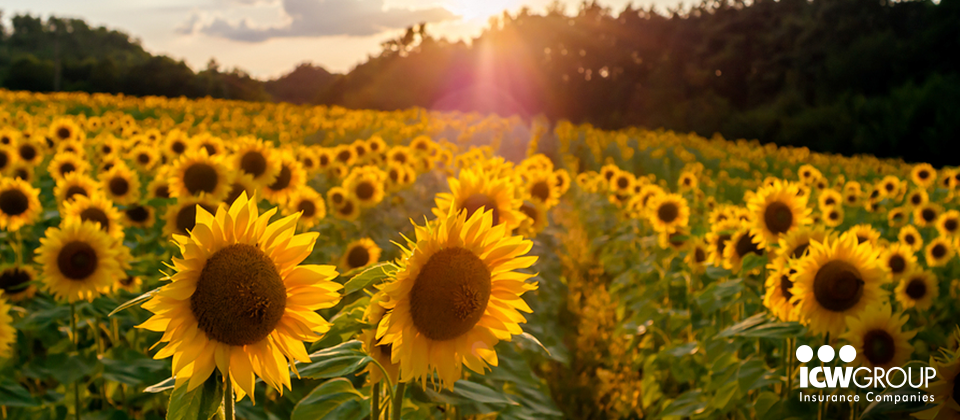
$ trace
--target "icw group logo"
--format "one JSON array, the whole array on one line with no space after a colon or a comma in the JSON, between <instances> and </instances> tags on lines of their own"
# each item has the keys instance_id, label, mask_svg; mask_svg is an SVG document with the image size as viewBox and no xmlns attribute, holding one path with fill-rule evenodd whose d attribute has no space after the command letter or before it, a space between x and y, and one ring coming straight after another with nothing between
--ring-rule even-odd
<instances>
[{"instance_id":1,"label":"icw group logo","mask_svg":"<svg viewBox=\"0 0 960 420\"><path fill-rule=\"evenodd\" d=\"M910 368L893 367L888 369L877 367L872 368L847 366L835 367L829 366L839 354L839 360L846 364L853 362L857 356L857 351L853 346L845 345L837 353L832 346L824 345L819 348L816 353L820 366L809 367L804 365L799 368L799 388L839 388L872 389L866 396L867 401L888 400L895 403L909 401L933 402L933 396L922 393L915 395L874 395L873 389L897 389L907 386L918 389L925 389L938 373L934 367ZM839 396L835 394L831 396L805 394L801 392L801 401L820 401L823 397L831 398L830 401L859 401L859 395ZM813 361L814 353L810 346L802 345L796 349L796 357L803 364Z\"/></svg>"}]
</instances>

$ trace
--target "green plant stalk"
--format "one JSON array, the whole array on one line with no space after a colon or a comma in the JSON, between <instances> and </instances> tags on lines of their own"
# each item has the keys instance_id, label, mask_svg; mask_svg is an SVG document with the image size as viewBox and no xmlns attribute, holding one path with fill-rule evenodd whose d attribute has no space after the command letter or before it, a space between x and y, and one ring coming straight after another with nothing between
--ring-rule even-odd
<instances>
[{"instance_id":1,"label":"green plant stalk","mask_svg":"<svg viewBox=\"0 0 960 420\"><path fill-rule=\"evenodd\" d=\"M393 398L392 403L393 407L392 412L393 410L392 416L393 420L401 420L402 414L402 410L403 400L405 392L406 383L402 382L399 382L396 387L396 391Z\"/></svg>"},{"instance_id":2,"label":"green plant stalk","mask_svg":"<svg viewBox=\"0 0 960 420\"><path fill-rule=\"evenodd\" d=\"M371 393L371 420L380 420L380 404L381 382L378 382L373 385Z\"/></svg>"},{"instance_id":3,"label":"green plant stalk","mask_svg":"<svg viewBox=\"0 0 960 420\"><path fill-rule=\"evenodd\" d=\"M235 420L235 401L233 388L232 381L229 376L225 378L225 390L223 395L224 419L227 420Z\"/></svg>"},{"instance_id":4,"label":"green plant stalk","mask_svg":"<svg viewBox=\"0 0 960 420\"><path fill-rule=\"evenodd\" d=\"M79 353L78 333L77 329L76 306L75 302L70 304L71 313L70 322L71 332L74 350ZM75 416L76 420L81 420L79 390L79 378L74 383L74 400Z\"/></svg>"}]
</instances>

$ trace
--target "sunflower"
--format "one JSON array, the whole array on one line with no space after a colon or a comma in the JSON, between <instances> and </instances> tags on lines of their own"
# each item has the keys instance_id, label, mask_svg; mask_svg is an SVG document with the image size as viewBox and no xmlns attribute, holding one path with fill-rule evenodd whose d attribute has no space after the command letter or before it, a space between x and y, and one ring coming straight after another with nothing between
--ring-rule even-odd
<instances>
[{"instance_id":1,"label":"sunflower","mask_svg":"<svg viewBox=\"0 0 960 420\"><path fill-rule=\"evenodd\" d=\"M274 149L259 139L247 138L241 141L237 149L231 158L233 167L238 168L242 172L251 176L258 186L266 186L275 182L280 170L279 162L274 155Z\"/></svg>"},{"instance_id":2,"label":"sunflower","mask_svg":"<svg viewBox=\"0 0 960 420\"><path fill-rule=\"evenodd\" d=\"M914 252L916 252L923 248L924 241L923 241L922 237L916 228L912 225L906 225L899 230L898 237L899 241L907 245Z\"/></svg>"},{"instance_id":3,"label":"sunflower","mask_svg":"<svg viewBox=\"0 0 960 420\"><path fill-rule=\"evenodd\" d=\"M516 230L515 233L523 236L529 238L535 237L547 227L548 223L548 219L547 210L544 205L531 202L523 202L520 208L520 212L525 216Z\"/></svg>"},{"instance_id":4,"label":"sunflower","mask_svg":"<svg viewBox=\"0 0 960 420\"><path fill-rule=\"evenodd\" d=\"M35 167L26 164L23 162L19 161L13 165L10 170L10 176L15 179L23 180L29 183L33 182L35 175L34 171Z\"/></svg>"},{"instance_id":5,"label":"sunflower","mask_svg":"<svg viewBox=\"0 0 960 420\"><path fill-rule=\"evenodd\" d=\"M4 128L0 128L0 146L11 146L17 144L22 135L20 131L14 128L10 127L6 127ZM4 122L0 121L0 124L6 125Z\"/></svg>"},{"instance_id":6,"label":"sunflower","mask_svg":"<svg viewBox=\"0 0 960 420\"><path fill-rule=\"evenodd\" d=\"M84 137L81 128L73 120L65 118L59 118L50 125L48 129L48 137L54 140L55 143L67 142L79 140Z\"/></svg>"},{"instance_id":7,"label":"sunflower","mask_svg":"<svg viewBox=\"0 0 960 420\"><path fill-rule=\"evenodd\" d=\"M868 224L861 224L851 227L847 232L854 234L860 244L867 243L873 246L877 245L881 235L880 232Z\"/></svg>"},{"instance_id":8,"label":"sunflower","mask_svg":"<svg viewBox=\"0 0 960 420\"><path fill-rule=\"evenodd\" d=\"M115 239L122 240L124 236L123 228L120 222L122 217L120 212L116 209L112 203L101 194L95 194L89 197L83 196L78 196L69 202L64 204L62 216L64 220L71 218L77 218L83 221L95 222L102 230Z\"/></svg>"},{"instance_id":9,"label":"sunflower","mask_svg":"<svg viewBox=\"0 0 960 420\"><path fill-rule=\"evenodd\" d=\"M405 176L408 170L407 166L396 162L391 162L387 164L385 182L387 191L397 191L408 184L405 183ZM445 192L440 194L446 194Z\"/></svg>"},{"instance_id":10,"label":"sunflower","mask_svg":"<svg viewBox=\"0 0 960 420\"><path fill-rule=\"evenodd\" d=\"M636 182L634 174L624 171L618 171L611 180L608 187L612 193L623 195L631 194L634 186Z\"/></svg>"},{"instance_id":11,"label":"sunflower","mask_svg":"<svg viewBox=\"0 0 960 420\"><path fill-rule=\"evenodd\" d=\"M687 226L689 219L690 211L686 199L677 194L668 194L664 193L651 197L646 206L647 212L646 217L656 232L672 232L680 228Z\"/></svg>"},{"instance_id":12,"label":"sunflower","mask_svg":"<svg viewBox=\"0 0 960 420\"><path fill-rule=\"evenodd\" d=\"M368 150L372 153L381 153L388 149L385 142L380 136L375 135L367 140Z\"/></svg>"},{"instance_id":13,"label":"sunflower","mask_svg":"<svg viewBox=\"0 0 960 420\"><path fill-rule=\"evenodd\" d=\"M568 171L564 169L559 169L554 172L556 179L556 187L558 190L561 197L569 190L571 180Z\"/></svg>"},{"instance_id":14,"label":"sunflower","mask_svg":"<svg viewBox=\"0 0 960 420\"><path fill-rule=\"evenodd\" d=\"M212 156L207 153L206 148L184 153L173 165L169 186L170 197L198 196L203 195L210 200L219 202L225 198L230 191L232 184L232 176L221 156Z\"/></svg>"},{"instance_id":15,"label":"sunflower","mask_svg":"<svg viewBox=\"0 0 960 420\"><path fill-rule=\"evenodd\" d=\"M30 265L10 265L0 266L0 298L4 298L12 302L19 302L33 297L36 291L36 287L30 283L37 278L36 272Z\"/></svg>"},{"instance_id":16,"label":"sunflower","mask_svg":"<svg viewBox=\"0 0 960 420\"><path fill-rule=\"evenodd\" d=\"M538 286L526 281L535 275L512 271L528 268L537 260L537 256L523 256L532 248L533 243L518 236L510 236L504 224L493 226L491 211L473 213L468 219L465 212L451 213L438 221L437 226L416 226L416 241L409 241L399 262L400 268L392 282L386 283L383 290L390 299L381 303L389 312L385 314L377 330L378 345L392 345L391 361L400 365L401 381L408 382L418 379L424 382L436 372L441 386L452 389L455 381L462 377L462 365L482 375L489 364L497 366L497 357L494 347L499 340L509 340L512 335L523 333L518 324L526 321L519 312L533 312L520 296Z\"/></svg>"},{"instance_id":17,"label":"sunflower","mask_svg":"<svg viewBox=\"0 0 960 420\"><path fill-rule=\"evenodd\" d=\"M937 278L932 272L916 268L903 275L894 292L897 301L900 302L904 309L915 308L918 310L925 310L930 308L939 294Z\"/></svg>"},{"instance_id":18,"label":"sunflower","mask_svg":"<svg viewBox=\"0 0 960 420\"><path fill-rule=\"evenodd\" d=\"M293 155L288 152L278 152L274 154L279 160L280 169L276 178L273 183L267 185L267 187L262 189L265 198L273 203L278 204L284 203L291 194L306 185L306 174L302 167L302 165Z\"/></svg>"},{"instance_id":19,"label":"sunflower","mask_svg":"<svg viewBox=\"0 0 960 420\"><path fill-rule=\"evenodd\" d=\"M955 251L952 243L949 239L942 237L937 237L929 242L924 249L925 260L928 267L936 267L945 265L954 255Z\"/></svg>"},{"instance_id":20,"label":"sunflower","mask_svg":"<svg viewBox=\"0 0 960 420\"><path fill-rule=\"evenodd\" d=\"M340 219L350 221L356 220L360 213L360 207L355 198L347 196L343 200L340 205L334 207L334 216Z\"/></svg>"},{"instance_id":21,"label":"sunflower","mask_svg":"<svg viewBox=\"0 0 960 420\"><path fill-rule=\"evenodd\" d=\"M142 285L142 280L137 276L131 276L127 275L127 276L122 277L114 283L113 290L116 291L123 290L129 293L133 293L134 294L139 293Z\"/></svg>"},{"instance_id":22,"label":"sunflower","mask_svg":"<svg viewBox=\"0 0 960 420\"><path fill-rule=\"evenodd\" d=\"M896 280L906 273L912 271L917 264L917 260L913 250L907 245L901 242L896 242L889 246L881 255L881 265L889 271L892 280Z\"/></svg>"},{"instance_id":23,"label":"sunflower","mask_svg":"<svg viewBox=\"0 0 960 420\"><path fill-rule=\"evenodd\" d=\"M124 205L133 204L139 200L140 192L140 180L136 173L122 163L118 163L112 167L100 176L101 189L107 196L112 201L117 204Z\"/></svg>"},{"instance_id":24,"label":"sunflower","mask_svg":"<svg viewBox=\"0 0 960 420\"><path fill-rule=\"evenodd\" d=\"M919 206L914 209L913 221L917 226L922 227L932 226L942 212L942 207L934 203L929 202Z\"/></svg>"},{"instance_id":25,"label":"sunflower","mask_svg":"<svg viewBox=\"0 0 960 420\"><path fill-rule=\"evenodd\" d=\"M85 174L75 171L64 176L62 180L57 181L54 193L58 205L62 207L65 203L70 201L76 196L86 196L88 197L100 192L100 185L92 178Z\"/></svg>"},{"instance_id":26,"label":"sunflower","mask_svg":"<svg viewBox=\"0 0 960 420\"><path fill-rule=\"evenodd\" d=\"M381 345L377 344L376 334L377 328L386 312L386 309L379 303L388 298L386 294L378 292L371 297L370 303L364 313L363 320L366 324L373 326L374 328L363 330L358 338L362 343L364 351L373 358L382 366L389 376L389 383L396 383L399 378L399 366L391 361L392 351L392 345ZM380 382L383 378L383 372L371 362L367 368L369 382L373 384Z\"/></svg>"},{"instance_id":27,"label":"sunflower","mask_svg":"<svg viewBox=\"0 0 960 420\"><path fill-rule=\"evenodd\" d=\"M709 249L708 245L703 238L694 238L688 241L688 246L687 253L684 259L689 271L694 274L700 274L704 272L708 261L709 253Z\"/></svg>"},{"instance_id":28,"label":"sunflower","mask_svg":"<svg viewBox=\"0 0 960 420\"><path fill-rule=\"evenodd\" d=\"M857 351L854 363L871 368L881 367L886 369L903 366L910 358L914 349L908 342L916 335L917 331L903 331L908 318L905 314L893 314L890 305L884 304L868 309L857 317L849 316L846 320L849 330L839 337L850 343Z\"/></svg>"},{"instance_id":29,"label":"sunflower","mask_svg":"<svg viewBox=\"0 0 960 420\"><path fill-rule=\"evenodd\" d=\"M905 203L912 208L923 205L929 202L929 196L926 190L919 189L913 191L906 196Z\"/></svg>"},{"instance_id":30,"label":"sunflower","mask_svg":"<svg viewBox=\"0 0 960 420\"><path fill-rule=\"evenodd\" d=\"M181 157L185 153L194 149L193 145L189 140L188 136L183 132L179 130L173 130L168 133L163 142L162 151L169 161L175 161Z\"/></svg>"},{"instance_id":31,"label":"sunflower","mask_svg":"<svg viewBox=\"0 0 960 420\"><path fill-rule=\"evenodd\" d=\"M195 227L198 206L203 208L208 212L215 212L218 206L204 197L180 197L175 205L170 205L167 210L163 218L165 220L164 235L169 237L175 234L185 235Z\"/></svg>"},{"instance_id":32,"label":"sunflower","mask_svg":"<svg viewBox=\"0 0 960 420\"><path fill-rule=\"evenodd\" d=\"M23 226L33 223L42 211L39 199L40 190L31 186L28 182L18 179L0 177L0 229L10 232L18 231Z\"/></svg>"},{"instance_id":33,"label":"sunflower","mask_svg":"<svg viewBox=\"0 0 960 420\"><path fill-rule=\"evenodd\" d=\"M661 249L679 251L685 250L690 238L690 235L686 228L681 228L673 232L660 232L657 236L657 244Z\"/></svg>"},{"instance_id":34,"label":"sunflower","mask_svg":"<svg viewBox=\"0 0 960 420\"><path fill-rule=\"evenodd\" d=\"M189 235L173 235L183 259L174 258L172 266L177 272L170 277L171 282L160 289L143 307L155 315L138 327L164 333L160 341L168 344L153 357L161 359L173 356L173 374L178 384L186 384L190 391L206 381L216 368L236 386L238 400L247 394L253 396L256 377L282 392L283 386L290 388L290 375L284 364L296 370L294 362L310 362L302 341L316 341L330 328L330 324L314 311L335 306L340 300L339 290L342 286L332 281L337 275L335 267L327 265L298 265L311 253L319 233L294 234L299 215L293 215L268 223L276 208L259 215L256 201L243 194L229 208L219 207L214 216L205 210L197 210L195 224Z\"/></svg>"},{"instance_id":35,"label":"sunflower","mask_svg":"<svg viewBox=\"0 0 960 420\"><path fill-rule=\"evenodd\" d=\"M341 165L349 167L353 165L356 159L356 156L353 149L347 145L340 145L335 147L332 154L335 162ZM409 155L405 154L399 159L390 159L395 160L401 163L406 163L409 159Z\"/></svg>"},{"instance_id":36,"label":"sunflower","mask_svg":"<svg viewBox=\"0 0 960 420\"><path fill-rule=\"evenodd\" d=\"M499 177L479 167L461 169L458 178L449 177L448 181L451 193L438 193L435 199L436 206L432 210L433 214L440 218L450 213L452 208L455 212L466 211L468 217L472 216L478 209L482 208L486 211L491 211L494 225L503 224L511 231L519 227L526 217L521 210L523 202L517 198L513 179L505 177Z\"/></svg>"},{"instance_id":37,"label":"sunflower","mask_svg":"<svg viewBox=\"0 0 960 420\"><path fill-rule=\"evenodd\" d=\"M829 333L834 337L845 329L845 317L860 315L866 308L880 303L885 297L886 291L881 288L886 276L879 264L875 248L866 244L859 244L855 235L845 233L838 238L828 238L823 242L811 242L808 254L793 265L797 272L790 277L794 284L792 302L797 301L800 319L813 333Z\"/></svg>"},{"instance_id":38,"label":"sunflower","mask_svg":"<svg viewBox=\"0 0 960 420\"><path fill-rule=\"evenodd\" d=\"M798 187L794 184L775 180L772 185L765 186L756 191L746 205L754 222L751 228L760 248L764 248L768 244L776 244L781 236L811 222L809 215L811 210L806 207L807 203L806 198L798 197Z\"/></svg>"},{"instance_id":39,"label":"sunflower","mask_svg":"<svg viewBox=\"0 0 960 420\"><path fill-rule=\"evenodd\" d=\"M768 276L765 282L765 292L763 300L763 305L775 316L780 320L784 322L798 321L797 307L798 303L793 301L793 284L791 277L796 271L786 265L779 265L772 270L768 271Z\"/></svg>"},{"instance_id":40,"label":"sunflower","mask_svg":"<svg viewBox=\"0 0 960 420\"><path fill-rule=\"evenodd\" d=\"M127 154L128 158L140 172L146 174L150 173L157 164L159 164L161 156L154 146L150 144L143 143L133 148Z\"/></svg>"},{"instance_id":41,"label":"sunflower","mask_svg":"<svg viewBox=\"0 0 960 420\"><path fill-rule=\"evenodd\" d=\"M890 197L895 196L897 192L900 185L900 179L893 175L888 175L883 178L879 184L879 189L882 195L886 197Z\"/></svg>"},{"instance_id":42,"label":"sunflower","mask_svg":"<svg viewBox=\"0 0 960 420\"><path fill-rule=\"evenodd\" d=\"M940 234L941 235L947 237L956 237L960 231L960 213L956 210L950 210L941 214L938 218L935 225Z\"/></svg>"},{"instance_id":43,"label":"sunflower","mask_svg":"<svg viewBox=\"0 0 960 420\"><path fill-rule=\"evenodd\" d=\"M292 195L288 201L285 210L286 215L301 212L300 221L303 229L309 229L318 224L318 222L326 217L326 207L322 196L310 187L304 187Z\"/></svg>"},{"instance_id":44,"label":"sunflower","mask_svg":"<svg viewBox=\"0 0 960 420\"><path fill-rule=\"evenodd\" d=\"M16 331L12 325L13 320L10 314L11 309L12 309L10 304L8 304L4 296L0 296L0 359L8 357L11 353L12 346L15 342L17 334Z\"/></svg>"},{"instance_id":45,"label":"sunflower","mask_svg":"<svg viewBox=\"0 0 960 420\"><path fill-rule=\"evenodd\" d=\"M6 145L0 145L0 176L7 173L8 169L13 167L16 163L18 158L16 153L10 146Z\"/></svg>"},{"instance_id":46,"label":"sunflower","mask_svg":"<svg viewBox=\"0 0 960 420\"><path fill-rule=\"evenodd\" d=\"M124 225L130 227L136 227L144 229L148 229L153 226L155 219L155 211L152 206L136 205L126 208L123 212L123 216L121 220Z\"/></svg>"},{"instance_id":47,"label":"sunflower","mask_svg":"<svg viewBox=\"0 0 960 420\"><path fill-rule=\"evenodd\" d=\"M525 194L530 200L541 204L550 209L559 202L560 192L558 187L555 173L551 171L529 171L522 174L526 179L526 183L524 188Z\"/></svg>"},{"instance_id":48,"label":"sunflower","mask_svg":"<svg viewBox=\"0 0 960 420\"><path fill-rule=\"evenodd\" d=\"M163 166L155 178L147 185L147 198L157 198L166 199L171 198L170 191L170 181L164 170L165 168L169 168L169 166Z\"/></svg>"},{"instance_id":49,"label":"sunflower","mask_svg":"<svg viewBox=\"0 0 960 420\"><path fill-rule=\"evenodd\" d=\"M204 149L209 156L222 155L225 153L225 146L222 139L205 132L199 135L193 137L189 140L195 145L196 150Z\"/></svg>"},{"instance_id":50,"label":"sunflower","mask_svg":"<svg viewBox=\"0 0 960 420\"><path fill-rule=\"evenodd\" d=\"M843 203L843 199L841 193L834 189L825 189L819 193L818 198L818 205L822 212L839 205Z\"/></svg>"},{"instance_id":51,"label":"sunflower","mask_svg":"<svg viewBox=\"0 0 960 420\"><path fill-rule=\"evenodd\" d=\"M319 166L318 160L315 154L311 148L307 147L300 147L296 153L297 157L303 168L306 172L311 173L316 170Z\"/></svg>"},{"instance_id":52,"label":"sunflower","mask_svg":"<svg viewBox=\"0 0 960 420\"><path fill-rule=\"evenodd\" d=\"M734 220L725 220L725 221L710 225L712 230L705 235L705 240L709 249L708 258L708 262L712 265L718 267L722 267L724 259L724 253L734 232L739 226L740 221Z\"/></svg>"},{"instance_id":53,"label":"sunflower","mask_svg":"<svg viewBox=\"0 0 960 420\"><path fill-rule=\"evenodd\" d=\"M228 205L232 204L243 192L246 192L248 196L252 196L257 191L259 186L250 174L237 172L233 177L231 185L228 193L222 202Z\"/></svg>"},{"instance_id":54,"label":"sunflower","mask_svg":"<svg viewBox=\"0 0 960 420\"><path fill-rule=\"evenodd\" d=\"M911 179L916 185L922 188L928 188L936 181L937 173L933 166L927 163L922 163L914 166L911 171Z\"/></svg>"},{"instance_id":55,"label":"sunflower","mask_svg":"<svg viewBox=\"0 0 960 420\"><path fill-rule=\"evenodd\" d=\"M606 164L601 168L600 175L605 182L609 184L615 175L621 171L617 165L613 164Z\"/></svg>"},{"instance_id":56,"label":"sunflower","mask_svg":"<svg viewBox=\"0 0 960 420\"><path fill-rule=\"evenodd\" d=\"M22 139L21 141L16 144L16 149L20 162L29 165L37 165L43 158L42 147L31 140Z\"/></svg>"},{"instance_id":57,"label":"sunflower","mask_svg":"<svg viewBox=\"0 0 960 420\"><path fill-rule=\"evenodd\" d=\"M67 174L71 173L76 171L86 175L90 170L90 164L84 159L74 154L68 153L55 155L48 166L47 171L56 182L63 180Z\"/></svg>"},{"instance_id":58,"label":"sunflower","mask_svg":"<svg viewBox=\"0 0 960 420\"><path fill-rule=\"evenodd\" d=\"M889 210L887 214L888 224L891 227L898 227L902 226L907 223L909 215L908 211L903 207L896 207Z\"/></svg>"},{"instance_id":59,"label":"sunflower","mask_svg":"<svg viewBox=\"0 0 960 420\"><path fill-rule=\"evenodd\" d=\"M382 250L369 238L361 238L350 243L346 246L340 260L339 266L345 273L356 269L366 267L379 261Z\"/></svg>"},{"instance_id":60,"label":"sunflower","mask_svg":"<svg viewBox=\"0 0 960 420\"><path fill-rule=\"evenodd\" d=\"M943 357L939 358L932 358L932 367L936 370L938 380L931 382L926 390L937 403L935 407L912 414L915 418L929 420L953 420L960 419L960 353L950 352L942 349Z\"/></svg>"},{"instance_id":61,"label":"sunflower","mask_svg":"<svg viewBox=\"0 0 960 420\"><path fill-rule=\"evenodd\" d=\"M739 228L735 230L723 252L723 267L733 272L741 272L743 259L748 255L752 253L760 256L764 256L764 248L758 234L754 233L750 227L746 222L741 222Z\"/></svg>"},{"instance_id":62,"label":"sunflower","mask_svg":"<svg viewBox=\"0 0 960 420\"><path fill-rule=\"evenodd\" d=\"M373 207L384 199L385 192L385 186L384 182L385 174L380 170L373 167L364 167L352 171L344 180L342 185L348 192L362 207Z\"/></svg>"},{"instance_id":63,"label":"sunflower","mask_svg":"<svg viewBox=\"0 0 960 420\"><path fill-rule=\"evenodd\" d=\"M334 207L338 207L342 206L348 195L346 189L340 186L336 186L329 189L326 194L327 199Z\"/></svg>"},{"instance_id":64,"label":"sunflower","mask_svg":"<svg viewBox=\"0 0 960 420\"><path fill-rule=\"evenodd\" d=\"M64 220L60 227L47 228L34 260L42 267L41 277L47 291L55 295L58 300L65 300L71 303L81 300L91 301L111 287L114 280L124 275L119 259L120 252L117 240L112 238L95 223L74 218Z\"/></svg>"}]
</instances>

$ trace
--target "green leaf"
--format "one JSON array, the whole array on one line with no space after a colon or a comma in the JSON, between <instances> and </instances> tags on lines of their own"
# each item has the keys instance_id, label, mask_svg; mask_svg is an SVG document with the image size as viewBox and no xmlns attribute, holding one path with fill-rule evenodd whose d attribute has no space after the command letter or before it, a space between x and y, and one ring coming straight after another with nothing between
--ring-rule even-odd
<instances>
[{"instance_id":1,"label":"green leaf","mask_svg":"<svg viewBox=\"0 0 960 420\"><path fill-rule=\"evenodd\" d=\"M345 283L343 293L344 297L357 291L362 290L373 284L381 281L396 271L396 266L389 262L382 262L369 267L358 274Z\"/></svg>"},{"instance_id":2,"label":"green leaf","mask_svg":"<svg viewBox=\"0 0 960 420\"><path fill-rule=\"evenodd\" d=\"M716 280L730 276L732 274L730 271L723 268L722 267L708 266L705 271L707 276L712 279Z\"/></svg>"},{"instance_id":3,"label":"green leaf","mask_svg":"<svg viewBox=\"0 0 960 420\"><path fill-rule=\"evenodd\" d=\"M223 387L218 375L211 375L204 383L190 392L186 383L174 389L170 399L166 420L198 420L208 420L218 414L222 407L223 399Z\"/></svg>"},{"instance_id":4,"label":"green leaf","mask_svg":"<svg viewBox=\"0 0 960 420\"><path fill-rule=\"evenodd\" d=\"M517 341L518 345L522 348L531 348L536 349L538 348L543 351L546 355L551 356L551 353L536 337L529 333L525 332L521 334L514 337L521 339Z\"/></svg>"},{"instance_id":5,"label":"green leaf","mask_svg":"<svg viewBox=\"0 0 960 420\"><path fill-rule=\"evenodd\" d=\"M38 405L36 401L27 389L22 386L11 377L5 375L0 378L0 406L15 407L32 407Z\"/></svg>"},{"instance_id":6,"label":"green leaf","mask_svg":"<svg viewBox=\"0 0 960 420\"><path fill-rule=\"evenodd\" d=\"M156 288L126 302L122 304L109 313L107 316L110 317L117 313L136 305L140 304L151 298L151 297L162 288Z\"/></svg>"},{"instance_id":7,"label":"green leaf","mask_svg":"<svg viewBox=\"0 0 960 420\"><path fill-rule=\"evenodd\" d=\"M327 418L335 419L339 408L349 402L363 398L362 394L355 389L349 380L343 378L336 378L327 381L317 387L295 405L291 416L291 420L321 420Z\"/></svg>"},{"instance_id":8,"label":"green leaf","mask_svg":"<svg viewBox=\"0 0 960 420\"><path fill-rule=\"evenodd\" d=\"M505 405L517 405L517 403L510 399L503 393L481 384L463 380L458 380L454 385L453 394L465 399L478 403Z\"/></svg>"},{"instance_id":9,"label":"green leaf","mask_svg":"<svg viewBox=\"0 0 960 420\"><path fill-rule=\"evenodd\" d=\"M146 388L143 392L148 393L158 393L163 392L167 390L173 389L175 385L175 380L172 376L170 378Z\"/></svg>"},{"instance_id":10,"label":"green leaf","mask_svg":"<svg viewBox=\"0 0 960 420\"><path fill-rule=\"evenodd\" d=\"M349 375L361 369L373 360L367 355L343 355L324 359L304 365L302 368L298 366L298 370L301 377L319 379L338 377Z\"/></svg>"},{"instance_id":11,"label":"green leaf","mask_svg":"<svg viewBox=\"0 0 960 420\"><path fill-rule=\"evenodd\" d=\"M751 271L755 269L763 267L767 262L767 258L765 255L763 256L752 253L750 253L743 258L741 272L746 273Z\"/></svg>"},{"instance_id":12,"label":"green leaf","mask_svg":"<svg viewBox=\"0 0 960 420\"><path fill-rule=\"evenodd\" d=\"M737 300L737 296L744 290L744 285L742 279L735 279L717 283L711 283L698 294L695 298L698 306L707 314L717 311L733 303Z\"/></svg>"},{"instance_id":13,"label":"green leaf","mask_svg":"<svg viewBox=\"0 0 960 420\"><path fill-rule=\"evenodd\" d=\"M736 336L744 337L763 338L779 339L802 336L806 330L801 324L794 322L776 322L769 318L766 313L758 313L736 324L725 329L716 335L720 338Z\"/></svg>"},{"instance_id":14,"label":"green leaf","mask_svg":"<svg viewBox=\"0 0 960 420\"><path fill-rule=\"evenodd\" d=\"M760 393L754 405L754 407L756 414L756 418L767 418L766 415L774 405L780 401L780 396L773 392L769 391L765 391Z\"/></svg>"},{"instance_id":15,"label":"green leaf","mask_svg":"<svg viewBox=\"0 0 960 420\"><path fill-rule=\"evenodd\" d=\"M97 361L93 353L87 356L75 354L60 353L49 355L45 366L52 377L62 384L71 384L80 379L92 373L96 369Z\"/></svg>"},{"instance_id":16,"label":"green leaf","mask_svg":"<svg viewBox=\"0 0 960 420\"><path fill-rule=\"evenodd\" d=\"M698 414L704 411L706 406L706 402L702 401L701 397L702 393L698 390L690 390L680 395L677 399L673 401L660 413L660 417L674 416L683 417L688 417L694 414Z\"/></svg>"},{"instance_id":17,"label":"green leaf","mask_svg":"<svg viewBox=\"0 0 960 420\"><path fill-rule=\"evenodd\" d=\"M104 357L99 360L104 366L103 376L106 380L122 383L129 385L139 385L159 370L163 370L168 365L165 361L149 359L145 357L140 359L130 360L116 360Z\"/></svg>"}]
</instances>

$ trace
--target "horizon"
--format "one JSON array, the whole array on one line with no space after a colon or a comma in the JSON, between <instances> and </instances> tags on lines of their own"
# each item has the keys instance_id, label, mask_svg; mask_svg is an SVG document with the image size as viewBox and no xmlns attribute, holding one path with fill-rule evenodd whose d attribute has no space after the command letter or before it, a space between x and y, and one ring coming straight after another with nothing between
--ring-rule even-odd
<instances>
[{"instance_id":1,"label":"horizon","mask_svg":"<svg viewBox=\"0 0 960 420\"><path fill-rule=\"evenodd\" d=\"M133 3L114 0L82 3L63 0L14 0L1 10L3 26L9 28L12 16L26 14L46 19L52 17L82 19L94 28L100 26L126 33L149 53L184 61L194 71L202 70L210 59L215 59L223 70L239 69L259 80L272 80L289 73L301 63L309 63L323 68L332 73L347 73L381 51L381 43L403 34L407 27L425 21L432 37L469 42L489 26L490 18L502 15L504 11L514 14L525 6L535 13L544 13L552 0L493 0L480 4L466 0L319 0L319 4L313 0L205 0L199 4L177 1L172 4L149 0ZM605 0L596 2L617 14L628 5L665 11L672 7L683 6L683 2L675 0ZM576 0L560 0L567 13L578 11L581 3ZM344 25L339 22L354 22L362 16L369 25Z\"/></svg>"}]
</instances>

